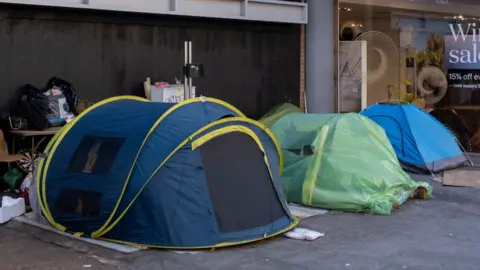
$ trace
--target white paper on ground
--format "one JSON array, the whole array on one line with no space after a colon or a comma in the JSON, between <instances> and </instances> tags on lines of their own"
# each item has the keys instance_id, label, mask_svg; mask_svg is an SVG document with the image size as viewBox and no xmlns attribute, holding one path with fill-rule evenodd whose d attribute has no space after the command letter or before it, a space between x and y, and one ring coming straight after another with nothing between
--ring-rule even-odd
<instances>
[{"instance_id":1,"label":"white paper on ground","mask_svg":"<svg viewBox=\"0 0 480 270\"><path fill-rule=\"evenodd\" d=\"M306 240L311 241L323 236L326 234L303 228L296 228L286 233L285 232L285 236L289 238L300 240Z\"/></svg>"}]
</instances>

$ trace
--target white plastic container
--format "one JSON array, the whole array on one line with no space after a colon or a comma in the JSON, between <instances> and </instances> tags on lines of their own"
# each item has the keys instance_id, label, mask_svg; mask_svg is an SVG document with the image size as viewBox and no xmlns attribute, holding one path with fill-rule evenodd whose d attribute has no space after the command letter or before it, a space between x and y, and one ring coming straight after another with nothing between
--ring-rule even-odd
<instances>
[{"instance_id":1,"label":"white plastic container","mask_svg":"<svg viewBox=\"0 0 480 270\"><path fill-rule=\"evenodd\" d=\"M157 87L153 85L151 86L150 91L151 101L155 102L172 103L178 103L184 100L184 85L178 85L174 84L176 85L170 85L167 87ZM195 93L196 87L192 85L192 91L191 96L195 98Z\"/></svg>"},{"instance_id":2,"label":"white plastic container","mask_svg":"<svg viewBox=\"0 0 480 270\"><path fill-rule=\"evenodd\" d=\"M6 223L7 222L13 218L19 216L23 215L25 212L25 203L24 198L13 199L9 197L5 196L2 199L2 207L0 207L0 224Z\"/></svg>"}]
</instances>

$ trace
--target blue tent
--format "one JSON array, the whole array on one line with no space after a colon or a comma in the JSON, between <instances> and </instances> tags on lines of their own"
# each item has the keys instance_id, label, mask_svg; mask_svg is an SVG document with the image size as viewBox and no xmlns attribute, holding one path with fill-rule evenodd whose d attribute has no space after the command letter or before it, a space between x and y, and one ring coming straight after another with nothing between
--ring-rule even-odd
<instances>
[{"instance_id":1,"label":"blue tent","mask_svg":"<svg viewBox=\"0 0 480 270\"><path fill-rule=\"evenodd\" d=\"M52 225L61 230L90 237L162 248L204 248L233 245L263 239L286 231L294 227L298 222L288 210L279 179L281 170L281 153L275 139L268 129L257 122L249 119L231 105L213 98L194 98L178 104L155 103L136 97L125 96L108 99L93 106L69 123L54 137L45 150L46 155L40 160L36 174L39 201L44 215Z\"/></svg>"},{"instance_id":2,"label":"blue tent","mask_svg":"<svg viewBox=\"0 0 480 270\"><path fill-rule=\"evenodd\" d=\"M404 105L382 104L375 104L359 113L368 117L384 128L389 139L394 148L396 154L404 169L412 172L423 173L438 172L457 167L465 163L466 159L465 155L459 147L454 137L446 127L428 113L414 105L408 104Z\"/></svg>"}]
</instances>

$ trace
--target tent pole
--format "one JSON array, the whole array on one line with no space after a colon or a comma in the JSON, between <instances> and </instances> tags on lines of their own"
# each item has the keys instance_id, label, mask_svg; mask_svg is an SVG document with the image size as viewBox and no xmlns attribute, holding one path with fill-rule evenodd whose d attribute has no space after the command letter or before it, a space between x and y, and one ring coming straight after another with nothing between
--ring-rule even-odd
<instances>
[{"instance_id":1,"label":"tent pole","mask_svg":"<svg viewBox=\"0 0 480 270\"><path fill-rule=\"evenodd\" d=\"M447 128L456 142L457 144L462 150L470 164L471 167L475 166L474 165L473 161L471 159L466 150L460 142L456 135L455 135L453 131L449 131L451 130L448 128Z\"/></svg>"},{"instance_id":2,"label":"tent pole","mask_svg":"<svg viewBox=\"0 0 480 270\"><path fill-rule=\"evenodd\" d=\"M461 148L467 159L472 167L474 166L474 164L467 152L465 148L463 146L459 141L456 136L452 136L456 139L455 140L457 143Z\"/></svg>"}]
</instances>

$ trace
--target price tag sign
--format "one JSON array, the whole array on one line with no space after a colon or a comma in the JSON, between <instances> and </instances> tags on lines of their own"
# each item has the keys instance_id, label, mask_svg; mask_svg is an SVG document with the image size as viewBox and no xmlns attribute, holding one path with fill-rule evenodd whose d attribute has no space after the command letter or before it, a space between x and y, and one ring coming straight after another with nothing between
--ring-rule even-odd
<instances>
[{"instance_id":1,"label":"price tag sign","mask_svg":"<svg viewBox=\"0 0 480 270\"><path fill-rule=\"evenodd\" d=\"M448 71L447 79L448 79L449 88L458 89L467 89L474 90L480 88L480 70L460 69L452 69Z\"/></svg>"}]
</instances>

